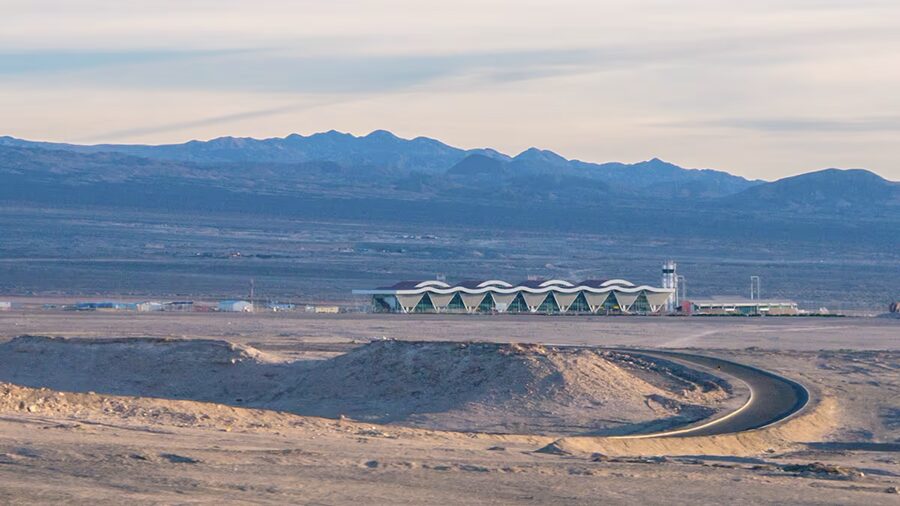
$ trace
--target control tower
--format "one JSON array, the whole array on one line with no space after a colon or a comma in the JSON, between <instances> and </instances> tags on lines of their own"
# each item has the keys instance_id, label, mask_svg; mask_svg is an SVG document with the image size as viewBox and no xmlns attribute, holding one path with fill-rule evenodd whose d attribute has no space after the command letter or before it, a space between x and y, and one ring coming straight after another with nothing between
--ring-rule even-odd
<instances>
[{"instance_id":1,"label":"control tower","mask_svg":"<svg viewBox=\"0 0 900 506\"><path fill-rule=\"evenodd\" d=\"M666 303L666 312L673 313L680 302L678 299L678 277L676 271L676 262L673 260L667 260L662 267L662 288L674 290L673 291Z\"/></svg>"}]
</instances>

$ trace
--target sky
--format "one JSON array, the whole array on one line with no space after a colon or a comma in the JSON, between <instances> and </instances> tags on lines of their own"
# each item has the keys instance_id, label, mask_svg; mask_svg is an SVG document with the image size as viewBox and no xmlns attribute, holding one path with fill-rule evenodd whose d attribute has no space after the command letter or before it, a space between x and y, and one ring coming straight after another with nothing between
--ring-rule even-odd
<instances>
[{"instance_id":1,"label":"sky","mask_svg":"<svg viewBox=\"0 0 900 506\"><path fill-rule=\"evenodd\" d=\"M230 135L262 138L336 130L362 135L383 128L403 137L428 136L462 148L492 147L512 155L534 146L582 160L635 162L657 157L688 167L721 169L750 178L770 180L823 168L867 168L891 180L900 180L900 7L897 0L630 0L480 1L382 0L275 1L191 0L0 0L0 134L29 139L83 143L172 143Z\"/></svg>"}]
</instances>

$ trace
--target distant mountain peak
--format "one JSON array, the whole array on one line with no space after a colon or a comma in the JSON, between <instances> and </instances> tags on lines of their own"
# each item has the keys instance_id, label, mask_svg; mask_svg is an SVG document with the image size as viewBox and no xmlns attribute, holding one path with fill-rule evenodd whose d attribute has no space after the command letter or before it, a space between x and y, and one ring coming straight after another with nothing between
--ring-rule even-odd
<instances>
[{"instance_id":1,"label":"distant mountain peak","mask_svg":"<svg viewBox=\"0 0 900 506\"><path fill-rule=\"evenodd\" d=\"M682 169L677 165L657 157L650 158L651 159L634 164L635 166L642 167L660 167L675 168Z\"/></svg>"},{"instance_id":2,"label":"distant mountain peak","mask_svg":"<svg viewBox=\"0 0 900 506\"><path fill-rule=\"evenodd\" d=\"M203 149L209 147L213 147L217 149L227 148L240 149L247 139L229 136L220 136L206 141L196 140L192 140L184 144L184 146L189 146Z\"/></svg>"},{"instance_id":3,"label":"distant mountain peak","mask_svg":"<svg viewBox=\"0 0 900 506\"><path fill-rule=\"evenodd\" d=\"M355 139L357 138L349 133L339 131L334 129L323 132L315 133L309 136L304 136L297 134L292 134L285 139L297 140L301 140L316 139L320 138L332 140Z\"/></svg>"},{"instance_id":4,"label":"distant mountain peak","mask_svg":"<svg viewBox=\"0 0 900 506\"><path fill-rule=\"evenodd\" d=\"M506 162L497 158L480 153L472 153L448 170L448 174L455 175L469 176L482 175L496 175L504 171Z\"/></svg>"},{"instance_id":5,"label":"distant mountain peak","mask_svg":"<svg viewBox=\"0 0 900 506\"><path fill-rule=\"evenodd\" d=\"M371 132L364 138L371 139L398 140L400 138L388 130L379 129Z\"/></svg>"},{"instance_id":6,"label":"distant mountain peak","mask_svg":"<svg viewBox=\"0 0 900 506\"><path fill-rule=\"evenodd\" d=\"M441 142L435 139L429 137L423 136L419 136L412 139L411 142L418 144L422 144L435 146L439 146L448 147Z\"/></svg>"},{"instance_id":7,"label":"distant mountain peak","mask_svg":"<svg viewBox=\"0 0 900 506\"><path fill-rule=\"evenodd\" d=\"M516 161L532 161L547 162L555 164L566 163L569 161L553 151L540 149L535 147L531 147L522 152L512 159Z\"/></svg>"},{"instance_id":8,"label":"distant mountain peak","mask_svg":"<svg viewBox=\"0 0 900 506\"><path fill-rule=\"evenodd\" d=\"M889 181L875 173L866 169L858 168L848 168L844 169L838 168L828 168L810 172L793 177L825 178L842 178L861 177L880 181L889 182Z\"/></svg>"},{"instance_id":9,"label":"distant mountain peak","mask_svg":"<svg viewBox=\"0 0 900 506\"><path fill-rule=\"evenodd\" d=\"M491 158L504 161L509 161L513 158L492 148L476 148L468 151L468 153L473 154L479 154Z\"/></svg>"},{"instance_id":10,"label":"distant mountain peak","mask_svg":"<svg viewBox=\"0 0 900 506\"><path fill-rule=\"evenodd\" d=\"M780 179L776 181L755 186L729 197L733 203L750 208L757 207L792 209L806 209L827 206L834 209L860 209L883 206L900 206L900 183L889 181L870 171L863 169L843 169L829 168Z\"/></svg>"},{"instance_id":11,"label":"distant mountain peak","mask_svg":"<svg viewBox=\"0 0 900 506\"><path fill-rule=\"evenodd\" d=\"M524 158L541 156L546 153L550 153L550 151L541 149L536 147L529 147L514 157L517 158Z\"/></svg>"}]
</instances>

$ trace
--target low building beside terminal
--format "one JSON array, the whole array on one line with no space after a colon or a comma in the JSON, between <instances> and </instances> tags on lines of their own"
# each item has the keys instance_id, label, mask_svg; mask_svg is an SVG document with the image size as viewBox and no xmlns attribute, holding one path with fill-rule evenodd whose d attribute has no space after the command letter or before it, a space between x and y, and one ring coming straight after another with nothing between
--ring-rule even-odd
<instances>
[{"instance_id":1,"label":"low building beside terminal","mask_svg":"<svg viewBox=\"0 0 900 506\"><path fill-rule=\"evenodd\" d=\"M164 305L164 311L185 312L191 312L195 310L195 306L193 301L173 301L171 302L166 302Z\"/></svg>"},{"instance_id":2,"label":"low building beside terminal","mask_svg":"<svg viewBox=\"0 0 900 506\"><path fill-rule=\"evenodd\" d=\"M327 305L323 306L322 305L318 305L314 307L314 313L321 314L336 314L340 313L340 306Z\"/></svg>"},{"instance_id":3,"label":"low building beside terminal","mask_svg":"<svg viewBox=\"0 0 900 506\"><path fill-rule=\"evenodd\" d=\"M341 312L341 308L339 306L321 305L314 305L310 304L305 306L305 312L309 313L324 314L336 314Z\"/></svg>"},{"instance_id":4,"label":"low building beside terminal","mask_svg":"<svg viewBox=\"0 0 900 506\"><path fill-rule=\"evenodd\" d=\"M682 301L682 312L687 314L708 315L744 315L748 316L767 315L797 315L801 313L796 302L788 300L760 299L751 299L739 296L716 296L705 299L694 299Z\"/></svg>"},{"instance_id":5,"label":"low building beside terminal","mask_svg":"<svg viewBox=\"0 0 900 506\"><path fill-rule=\"evenodd\" d=\"M109 301L102 301L98 302L79 302L70 308L79 311L132 311L137 310L137 304L132 303Z\"/></svg>"},{"instance_id":6,"label":"low building beside terminal","mask_svg":"<svg viewBox=\"0 0 900 506\"><path fill-rule=\"evenodd\" d=\"M136 309L140 312L157 312L165 310L165 305L160 302L148 301L136 303Z\"/></svg>"},{"instance_id":7,"label":"low building beside terminal","mask_svg":"<svg viewBox=\"0 0 900 506\"><path fill-rule=\"evenodd\" d=\"M674 293L673 289L653 287L645 285L638 286L623 279L601 280L588 280L576 283L558 279L546 280L530 280L513 285L501 280L467 281L452 285L438 280L400 282L392 286L367 290L353 290L354 294L371 296L373 312L420 313L513 313L570 314L659 314Z\"/></svg>"},{"instance_id":8,"label":"low building beside terminal","mask_svg":"<svg viewBox=\"0 0 900 506\"><path fill-rule=\"evenodd\" d=\"M248 301L238 300L225 300L219 302L217 307L219 312L254 312L254 307L252 303Z\"/></svg>"}]
</instances>

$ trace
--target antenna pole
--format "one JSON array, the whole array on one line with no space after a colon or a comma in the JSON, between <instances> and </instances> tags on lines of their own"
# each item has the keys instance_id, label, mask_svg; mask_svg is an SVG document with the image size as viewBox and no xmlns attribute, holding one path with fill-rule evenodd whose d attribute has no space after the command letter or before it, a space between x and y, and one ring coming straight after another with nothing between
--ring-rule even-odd
<instances>
[{"instance_id":1,"label":"antenna pole","mask_svg":"<svg viewBox=\"0 0 900 506\"><path fill-rule=\"evenodd\" d=\"M761 298L761 293L760 276L754 275L750 277L750 300L757 300Z\"/></svg>"}]
</instances>

